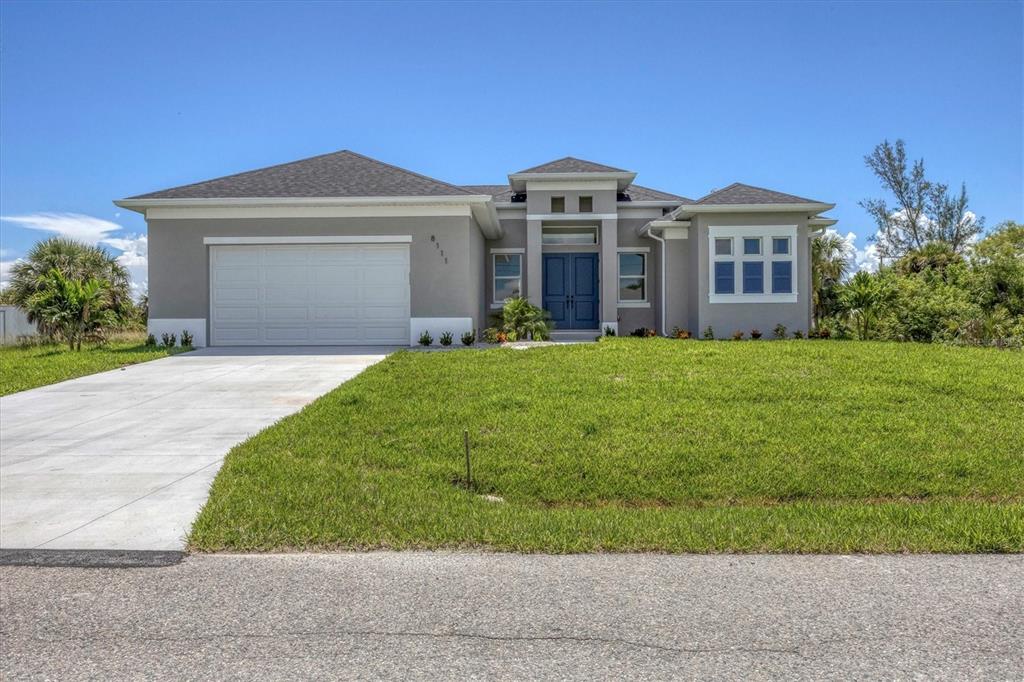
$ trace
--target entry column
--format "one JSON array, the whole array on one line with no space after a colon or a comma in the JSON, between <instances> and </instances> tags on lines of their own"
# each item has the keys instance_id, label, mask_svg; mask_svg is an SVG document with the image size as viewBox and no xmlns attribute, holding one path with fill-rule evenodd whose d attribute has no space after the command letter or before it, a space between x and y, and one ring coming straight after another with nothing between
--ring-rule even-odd
<instances>
[{"instance_id":1,"label":"entry column","mask_svg":"<svg viewBox=\"0 0 1024 682\"><path fill-rule=\"evenodd\" d=\"M526 264L526 294L530 303L538 307L543 307L542 264L542 220L527 220L527 234L525 260Z\"/></svg>"},{"instance_id":2,"label":"entry column","mask_svg":"<svg viewBox=\"0 0 1024 682\"><path fill-rule=\"evenodd\" d=\"M618 276L617 267L617 218L601 219L600 250L600 279L601 303L600 328L602 333L607 326L618 332L617 319Z\"/></svg>"}]
</instances>

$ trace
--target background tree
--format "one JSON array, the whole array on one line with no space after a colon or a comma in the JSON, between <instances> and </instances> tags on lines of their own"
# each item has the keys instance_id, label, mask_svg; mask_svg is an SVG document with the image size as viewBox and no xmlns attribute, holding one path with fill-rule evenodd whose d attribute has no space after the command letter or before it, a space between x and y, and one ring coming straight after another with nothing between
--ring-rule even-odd
<instances>
[{"instance_id":1,"label":"background tree","mask_svg":"<svg viewBox=\"0 0 1024 682\"><path fill-rule=\"evenodd\" d=\"M93 278L83 281L68 278L59 270L53 269L39 279L37 289L28 299L26 309L36 319L40 321L53 333L63 339L72 350L81 350L82 340L101 338L103 329L113 322L114 315L110 309L109 286L105 281Z\"/></svg>"},{"instance_id":2,"label":"background tree","mask_svg":"<svg viewBox=\"0 0 1024 682\"><path fill-rule=\"evenodd\" d=\"M894 196L896 203L892 206L884 199L867 199L859 203L873 218L878 229L874 238L881 259L895 260L932 242L946 242L956 254L963 252L974 237L980 233L984 222L969 212L966 185L962 183L959 195L951 195L947 185L930 181L926 177L923 159L918 159L908 167L904 140L897 140L894 145L885 140L865 157L865 163L879 179L883 188Z\"/></svg>"},{"instance_id":3,"label":"background tree","mask_svg":"<svg viewBox=\"0 0 1024 682\"><path fill-rule=\"evenodd\" d=\"M110 308L117 315L127 320L131 317L133 305L131 300L130 277L127 270L110 254L102 248L63 238L52 238L33 245L25 258L12 265L9 287L11 302L26 310L29 321L36 324L43 335L51 335L51 331L33 312L29 303L30 297L46 288L51 270L58 270L66 279L82 281L93 279L105 282L106 296Z\"/></svg>"},{"instance_id":4,"label":"background tree","mask_svg":"<svg viewBox=\"0 0 1024 682\"><path fill-rule=\"evenodd\" d=\"M835 314L838 309L838 287L849 271L850 248L848 242L834 232L827 232L814 238L811 245L813 310L815 326L824 318Z\"/></svg>"},{"instance_id":5,"label":"background tree","mask_svg":"<svg viewBox=\"0 0 1024 682\"><path fill-rule=\"evenodd\" d=\"M880 279L864 271L860 271L853 276L848 283L844 285L840 294L840 299L844 307L851 315L855 321L859 338L863 340L869 338L874 321L876 320L885 301L885 294Z\"/></svg>"}]
</instances>

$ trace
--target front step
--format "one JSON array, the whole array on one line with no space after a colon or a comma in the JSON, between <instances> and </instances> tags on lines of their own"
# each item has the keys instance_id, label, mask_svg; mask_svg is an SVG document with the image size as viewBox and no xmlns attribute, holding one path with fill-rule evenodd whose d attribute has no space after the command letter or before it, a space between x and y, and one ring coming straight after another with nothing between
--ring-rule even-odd
<instances>
[{"instance_id":1,"label":"front step","mask_svg":"<svg viewBox=\"0 0 1024 682\"><path fill-rule=\"evenodd\" d=\"M600 330L595 329L593 330L553 330L551 333L551 340L558 342L591 342L595 341L597 337L601 335Z\"/></svg>"}]
</instances>

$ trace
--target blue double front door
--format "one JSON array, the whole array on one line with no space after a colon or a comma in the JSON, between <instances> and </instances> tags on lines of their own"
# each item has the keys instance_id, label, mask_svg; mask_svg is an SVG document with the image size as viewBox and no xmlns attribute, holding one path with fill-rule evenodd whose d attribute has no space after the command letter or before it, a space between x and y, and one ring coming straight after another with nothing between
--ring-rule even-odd
<instances>
[{"instance_id":1,"label":"blue double front door","mask_svg":"<svg viewBox=\"0 0 1024 682\"><path fill-rule=\"evenodd\" d=\"M599 300L598 253L549 253L543 255L543 306L551 315L551 319L556 329L597 329L599 325Z\"/></svg>"}]
</instances>

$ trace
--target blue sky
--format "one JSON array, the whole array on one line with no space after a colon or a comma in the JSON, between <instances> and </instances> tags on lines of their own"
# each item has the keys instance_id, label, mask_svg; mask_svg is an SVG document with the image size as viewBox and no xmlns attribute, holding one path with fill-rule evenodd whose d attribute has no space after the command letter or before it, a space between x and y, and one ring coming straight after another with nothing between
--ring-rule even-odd
<instances>
[{"instance_id":1,"label":"blue sky","mask_svg":"<svg viewBox=\"0 0 1024 682\"><path fill-rule=\"evenodd\" d=\"M860 3L318 4L36 3L6 1L0 7L0 238L4 270L35 241L58 232L100 242L123 254L138 279L145 278L145 221L110 204L112 199L345 148L455 183L502 183L510 172L568 154L638 171L638 183L693 197L737 180L836 203L837 229L863 250L873 227L857 201L881 192L861 158L883 139L904 138L913 157L924 156L930 177L952 184L967 181L973 210L993 225L1005 219L1023 220L1024 3L1018 2Z\"/></svg>"}]
</instances>

